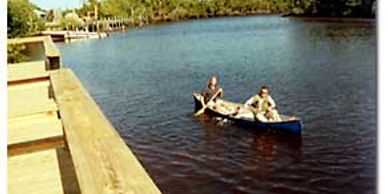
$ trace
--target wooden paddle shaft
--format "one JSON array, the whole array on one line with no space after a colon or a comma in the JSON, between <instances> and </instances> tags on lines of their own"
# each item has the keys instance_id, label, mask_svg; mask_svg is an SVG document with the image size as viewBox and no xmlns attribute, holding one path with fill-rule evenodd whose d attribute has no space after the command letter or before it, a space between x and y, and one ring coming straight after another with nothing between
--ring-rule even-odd
<instances>
[{"instance_id":1,"label":"wooden paddle shaft","mask_svg":"<svg viewBox=\"0 0 388 194\"><path fill-rule=\"evenodd\" d=\"M213 101L218 95L221 91L221 89L219 89L211 98L206 104L207 105L205 105L198 111L193 115L196 116L202 114L208 106L209 104L209 102Z\"/></svg>"}]
</instances>

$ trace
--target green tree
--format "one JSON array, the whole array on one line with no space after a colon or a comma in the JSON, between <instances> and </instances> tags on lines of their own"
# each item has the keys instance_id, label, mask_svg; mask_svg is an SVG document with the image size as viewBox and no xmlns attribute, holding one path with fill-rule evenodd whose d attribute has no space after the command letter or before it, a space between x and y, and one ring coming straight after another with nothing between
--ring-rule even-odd
<instances>
[{"instance_id":1,"label":"green tree","mask_svg":"<svg viewBox=\"0 0 388 194\"><path fill-rule=\"evenodd\" d=\"M8 22L7 27L7 37L10 38L27 36L37 32L44 28L43 21L34 13L35 7L27 0L7 0L7 18Z\"/></svg>"},{"instance_id":2,"label":"green tree","mask_svg":"<svg viewBox=\"0 0 388 194\"><path fill-rule=\"evenodd\" d=\"M376 0L167 0L104 0L98 1L94 0L90 0L79 10L90 10L92 5L97 3L100 7L100 16L105 17L129 17L136 24L140 25L154 22L155 21L164 21L179 20L193 18L212 17L230 15L242 15L268 13L291 13L320 16L339 17L351 17L372 15Z\"/></svg>"},{"instance_id":3,"label":"green tree","mask_svg":"<svg viewBox=\"0 0 388 194\"><path fill-rule=\"evenodd\" d=\"M22 52L26 49L26 46L23 44L8 44L7 47L7 63L18 63L26 61L30 58Z\"/></svg>"},{"instance_id":4,"label":"green tree","mask_svg":"<svg viewBox=\"0 0 388 194\"><path fill-rule=\"evenodd\" d=\"M375 14L373 10L373 6L375 6L376 0L315 0L314 4L314 8L316 11L315 15L319 16L330 17L375 17Z\"/></svg>"},{"instance_id":5,"label":"green tree","mask_svg":"<svg viewBox=\"0 0 388 194\"><path fill-rule=\"evenodd\" d=\"M75 30L84 26L85 25L84 22L80 19L76 13L72 13L71 11L71 13L67 13L62 19L61 21L61 25L68 30Z\"/></svg>"}]
</instances>

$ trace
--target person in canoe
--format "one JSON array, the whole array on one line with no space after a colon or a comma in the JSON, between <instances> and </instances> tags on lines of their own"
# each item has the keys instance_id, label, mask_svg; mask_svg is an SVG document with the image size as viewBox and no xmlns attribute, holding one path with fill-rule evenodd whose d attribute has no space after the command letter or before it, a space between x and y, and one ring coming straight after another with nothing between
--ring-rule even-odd
<instances>
[{"instance_id":1,"label":"person in canoe","mask_svg":"<svg viewBox=\"0 0 388 194\"><path fill-rule=\"evenodd\" d=\"M222 88L218 86L217 78L216 76L212 76L209 80L209 82L204 88L201 94L202 94L203 98L202 101L203 99L204 104L207 104L214 95L216 95L217 92L220 91L216 97L215 100L218 97L223 97L224 93Z\"/></svg>"},{"instance_id":2,"label":"person in canoe","mask_svg":"<svg viewBox=\"0 0 388 194\"><path fill-rule=\"evenodd\" d=\"M255 114L255 118L261 121L281 121L280 117L276 109L276 104L272 97L269 94L269 87L265 86L262 86L257 94L253 96L245 102L245 106L250 108L252 109L254 114Z\"/></svg>"},{"instance_id":3,"label":"person in canoe","mask_svg":"<svg viewBox=\"0 0 388 194\"><path fill-rule=\"evenodd\" d=\"M209 106L211 106L215 109L220 106L215 103L217 98L219 97L223 97L223 89L219 87L217 82L217 78L216 76L212 76L209 80L209 83L204 87L203 91L199 94L193 93L193 96L197 96L202 105L202 108L201 108L194 113L194 117L195 116L201 115Z\"/></svg>"}]
</instances>

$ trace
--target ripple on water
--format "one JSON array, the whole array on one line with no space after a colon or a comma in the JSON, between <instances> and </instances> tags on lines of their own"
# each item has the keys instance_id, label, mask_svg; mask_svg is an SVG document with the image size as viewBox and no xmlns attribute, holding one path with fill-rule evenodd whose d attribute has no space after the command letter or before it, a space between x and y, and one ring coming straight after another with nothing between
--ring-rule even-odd
<instances>
[{"instance_id":1,"label":"ripple on water","mask_svg":"<svg viewBox=\"0 0 388 194\"><path fill-rule=\"evenodd\" d=\"M309 193L374 193L376 177L376 105L375 98L376 86L375 26L357 24L308 22L272 16L258 17L243 17L200 20L128 30L127 32L96 41L87 41L74 44L59 44L64 66L72 68L112 123L143 164L147 171L164 193L172 194L243 193ZM211 74L217 74L221 86L225 89L225 98L241 102L257 91L259 85L269 85L281 113L301 116L304 122L303 134L297 137L278 133L260 132L247 128L240 128L228 125L219 125L208 117L192 118L192 92L200 90Z\"/></svg>"}]
</instances>

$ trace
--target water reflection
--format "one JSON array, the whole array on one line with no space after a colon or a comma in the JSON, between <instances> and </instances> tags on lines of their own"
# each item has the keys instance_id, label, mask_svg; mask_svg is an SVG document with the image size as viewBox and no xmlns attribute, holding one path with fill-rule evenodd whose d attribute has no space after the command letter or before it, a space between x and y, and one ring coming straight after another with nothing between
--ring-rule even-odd
<instances>
[{"instance_id":1,"label":"water reflection","mask_svg":"<svg viewBox=\"0 0 388 194\"><path fill-rule=\"evenodd\" d=\"M279 181L283 181L283 176L279 172L287 171L294 172L293 165L301 160L302 154L302 135L280 133L276 131L258 131L257 129L240 127L226 124L220 125L218 121L210 117L204 115L194 119L200 127L203 137L198 141L199 145L191 155L195 155L197 161L202 161L201 168L201 172L205 174L211 174L212 179L222 185L228 185L228 190L240 193L258 193L257 188L270 188L275 187L274 182ZM203 169L204 165L208 169L212 169L211 172ZM300 177L294 176L295 181L300 180ZM285 179L290 179L285 175Z\"/></svg>"},{"instance_id":2,"label":"water reflection","mask_svg":"<svg viewBox=\"0 0 388 194\"><path fill-rule=\"evenodd\" d=\"M274 167L285 159L294 161L299 159L301 155L302 139L301 134L289 134L271 130L261 130L250 128L234 126L231 123L225 124L225 120L221 126L220 121L204 115L196 119L200 122L200 124L204 134L203 138L204 144L205 144L213 149L222 149L227 153L232 150L235 156L239 152L243 163L252 163L248 165L253 166L252 170L256 171L260 171L266 174L272 172ZM227 159L228 154L225 154Z\"/></svg>"},{"instance_id":3,"label":"water reflection","mask_svg":"<svg viewBox=\"0 0 388 194\"><path fill-rule=\"evenodd\" d=\"M270 132L258 132L253 134L253 142L252 147L258 151L260 158L264 161L270 162L276 160L276 156L278 155L279 150L286 148L288 152L292 157L297 158L299 157L301 153L302 139L301 135L295 134L291 135L283 134L278 134Z\"/></svg>"},{"instance_id":4,"label":"water reflection","mask_svg":"<svg viewBox=\"0 0 388 194\"><path fill-rule=\"evenodd\" d=\"M320 28L309 28L308 32L308 36L314 43L321 42L322 37L326 38L329 40L336 42L340 44L346 44L351 42L354 43L354 39L357 38L361 40L362 40L362 37L369 36L373 35L375 32L370 30L371 27L374 26L374 23L363 23L359 24L345 24L339 25L341 24L333 25L334 24L326 25L321 25ZM356 29L354 28L357 27Z\"/></svg>"}]
</instances>

